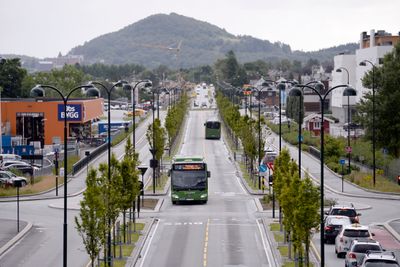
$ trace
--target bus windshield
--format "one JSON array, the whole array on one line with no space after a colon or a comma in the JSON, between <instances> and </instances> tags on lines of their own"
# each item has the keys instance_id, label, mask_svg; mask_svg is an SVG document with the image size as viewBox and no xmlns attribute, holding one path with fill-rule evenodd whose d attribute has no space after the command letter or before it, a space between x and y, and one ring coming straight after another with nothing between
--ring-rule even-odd
<instances>
[{"instance_id":1,"label":"bus windshield","mask_svg":"<svg viewBox=\"0 0 400 267\"><path fill-rule=\"evenodd\" d=\"M207 176L206 175L205 171L173 171L171 181L173 189L178 191L181 190L193 189L194 190L201 190L206 189Z\"/></svg>"},{"instance_id":2,"label":"bus windshield","mask_svg":"<svg viewBox=\"0 0 400 267\"><path fill-rule=\"evenodd\" d=\"M220 122L216 121L210 121L206 123L206 127L210 129L219 129L220 127Z\"/></svg>"}]
</instances>

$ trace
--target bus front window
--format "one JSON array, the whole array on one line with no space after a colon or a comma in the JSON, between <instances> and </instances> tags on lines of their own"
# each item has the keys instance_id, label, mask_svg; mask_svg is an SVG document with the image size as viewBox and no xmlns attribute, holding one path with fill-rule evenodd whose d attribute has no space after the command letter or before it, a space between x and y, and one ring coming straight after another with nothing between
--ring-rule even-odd
<instances>
[{"instance_id":1,"label":"bus front window","mask_svg":"<svg viewBox=\"0 0 400 267\"><path fill-rule=\"evenodd\" d=\"M207 179L205 171L173 171L172 173L172 177L171 181L173 189L176 190L188 190L186 189L201 190L206 189L206 185Z\"/></svg>"}]
</instances>

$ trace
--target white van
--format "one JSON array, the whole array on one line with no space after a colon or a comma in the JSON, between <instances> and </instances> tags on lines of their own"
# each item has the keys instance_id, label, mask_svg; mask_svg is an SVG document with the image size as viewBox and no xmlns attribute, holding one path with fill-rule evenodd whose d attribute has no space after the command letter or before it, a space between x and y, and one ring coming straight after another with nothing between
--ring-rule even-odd
<instances>
[{"instance_id":1,"label":"white van","mask_svg":"<svg viewBox=\"0 0 400 267\"><path fill-rule=\"evenodd\" d=\"M7 160L16 160L20 161L22 159L21 156L14 154L0 154L0 161Z\"/></svg>"}]
</instances>

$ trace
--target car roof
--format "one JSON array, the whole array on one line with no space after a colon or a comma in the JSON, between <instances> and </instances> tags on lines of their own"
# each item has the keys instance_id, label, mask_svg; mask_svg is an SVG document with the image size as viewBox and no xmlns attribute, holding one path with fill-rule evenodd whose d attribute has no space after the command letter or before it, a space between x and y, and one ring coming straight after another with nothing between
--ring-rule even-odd
<instances>
[{"instance_id":1,"label":"car roof","mask_svg":"<svg viewBox=\"0 0 400 267\"><path fill-rule=\"evenodd\" d=\"M376 251L368 251L366 254L365 259L377 259L392 260L397 263L397 261L394 252L390 251L380 251L382 252Z\"/></svg>"},{"instance_id":2,"label":"car roof","mask_svg":"<svg viewBox=\"0 0 400 267\"><path fill-rule=\"evenodd\" d=\"M372 244L370 243L379 245L381 244L377 241L372 239L365 240L361 240L355 239L352 241L352 244Z\"/></svg>"},{"instance_id":3,"label":"car roof","mask_svg":"<svg viewBox=\"0 0 400 267\"><path fill-rule=\"evenodd\" d=\"M356 223L355 223L348 225L344 226L343 230L344 228L344 230L348 229L357 230L369 230L369 227L367 226Z\"/></svg>"}]
</instances>

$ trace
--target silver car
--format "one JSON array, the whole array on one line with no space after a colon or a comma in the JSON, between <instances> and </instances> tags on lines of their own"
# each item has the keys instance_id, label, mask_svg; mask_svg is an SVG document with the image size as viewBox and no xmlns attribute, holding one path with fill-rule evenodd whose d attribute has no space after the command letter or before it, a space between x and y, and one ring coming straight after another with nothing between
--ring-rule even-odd
<instances>
[{"instance_id":1,"label":"silver car","mask_svg":"<svg viewBox=\"0 0 400 267\"><path fill-rule=\"evenodd\" d=\"M371 251L382 252L383 248L381 247L380 243L374 240L361 241L359 240L353 240L350 246L350 248L345 257L345 267L355 267L359 266L362 262L367 252Z\"/></svg>"},{"instance_id":2,"label":"silver car","mask_svg":"<svg viewBox=\"0 0 400 267\"><path fill-rule=\"evenodd\" d=\"M338 258L343 257L345 256L348 251L349 251L351 242L356 239L361 240L372 240L374 235L369 231L369 227L367 226L362 225L358 224L351 224L343 227L339 234L336 236L335 243L335 252Z\"/></svg>"}]
</instances>

